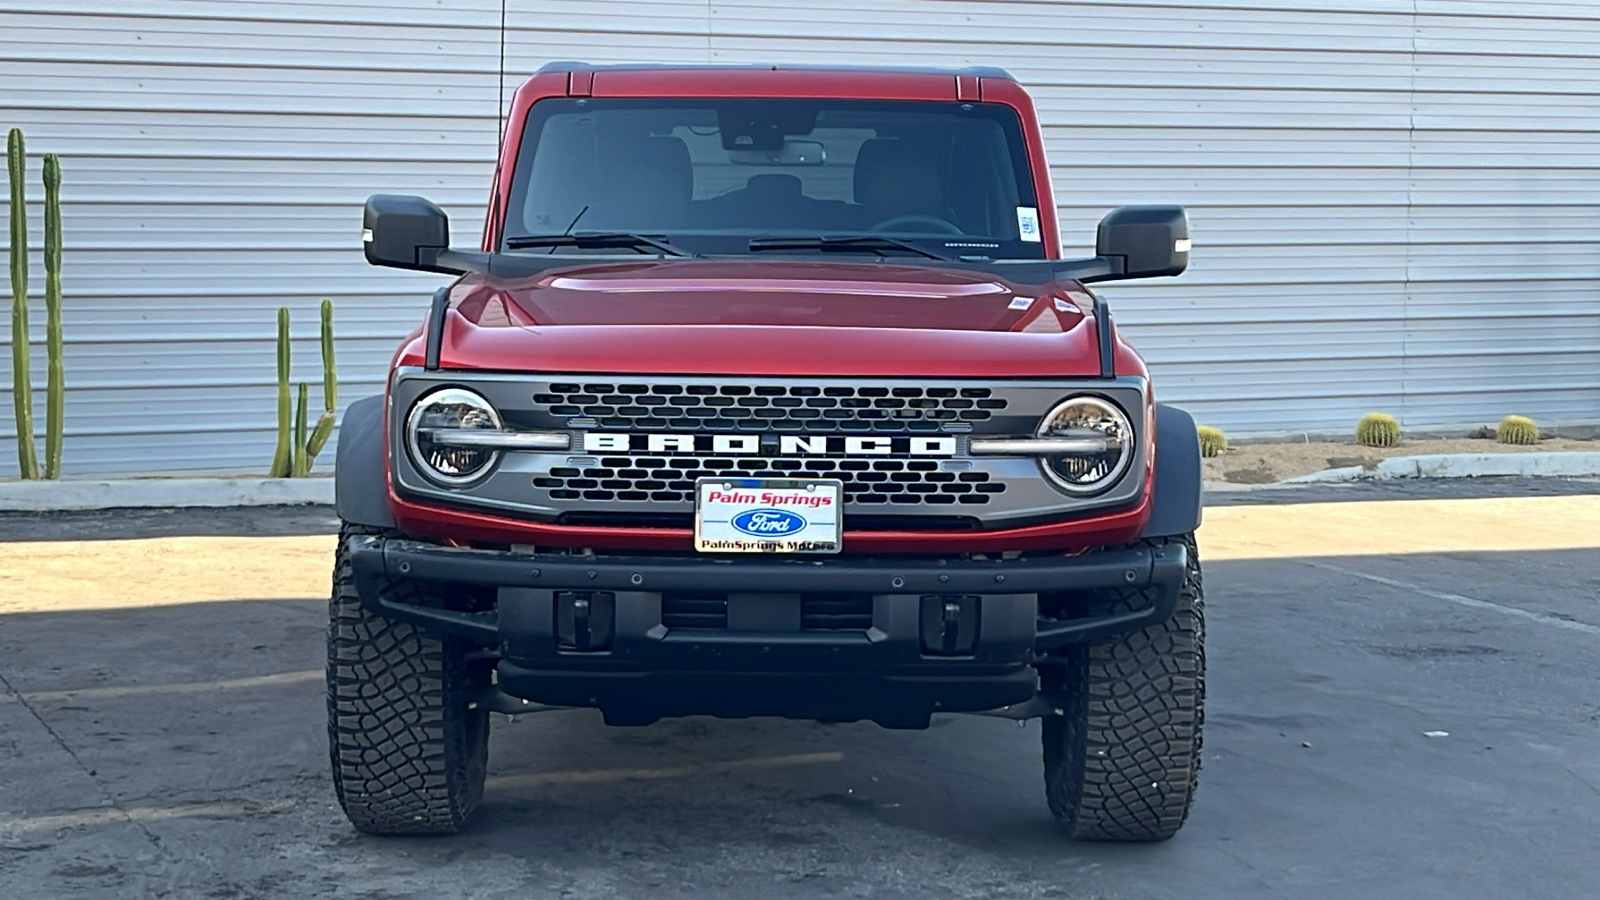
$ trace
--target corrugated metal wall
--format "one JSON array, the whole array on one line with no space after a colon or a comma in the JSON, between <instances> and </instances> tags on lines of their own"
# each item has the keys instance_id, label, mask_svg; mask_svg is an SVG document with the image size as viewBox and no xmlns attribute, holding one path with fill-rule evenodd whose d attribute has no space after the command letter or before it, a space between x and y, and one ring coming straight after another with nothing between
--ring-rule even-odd
<instances>
[{"instance_id":1,"label":"corrugated metal wall","mask_svg":"<svg viewBox=\"0 0 1600 900\"><path fill-rule=\"evenodd\" d=\"M1099 214L1122 202L1182 202L1191 208L1198 243L1191 272L1178 281L1107 288L1123 324L1155 366L1161 395L1234 432L1344 428L1369 409L1395 411L1410 425L1491 421L1511 411L1560 422L1600 418L1600 5L1509 0L1245 0L1081 2L1062 0L817 0L799 10L791 0L510 0L505 93L543 60L1002 65L1034 91L1042 113L1066 235L1086 245ZM285 304L296 313L296 379L316 380L315 307L322 296L335 300L343 399L377 391L394 342L417 322L435 278L370 269L360 260L358 205L372 191L425 193L453 213L459 241L473 242L488 184L499 110L499 0L170 0L0 0L0 127L22 125L29 135L35 201L39 153L59 152L66 172L69 473L263 468L272 451L274 309ZM43 388L42 302L34 301L36 384ZM0 433L12 430L10 394L0 394ZM0 473L15 456L9 441L0 441Z\"/></svg>"}]
</instances>

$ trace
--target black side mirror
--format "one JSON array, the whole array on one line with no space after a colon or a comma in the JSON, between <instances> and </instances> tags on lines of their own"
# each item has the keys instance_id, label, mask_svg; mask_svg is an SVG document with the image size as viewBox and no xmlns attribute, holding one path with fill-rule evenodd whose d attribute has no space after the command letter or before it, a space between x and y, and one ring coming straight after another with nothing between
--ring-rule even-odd
<instances>
[{"instance_id":1,"label":"black side mirror","mask_svg":"<svg viewBox=\"0 0 1600 900\"><path fill-rule=\"evenodd\" d=\"M373 265L425 271L452 273L460 269L439 265L439 256L449 249L449 224L447 215L432 202L417 196L380 194L369 197L365 204L363 236L366 260Z\"/></svg>"},{"instance_id":2,"label":"black side mirror","mask_svg":"<svg viewBox=\"0 0 1600 900\"><path fill-rule=\"evenodd\" d=\"M1100 222L1097 233L1096 254L1117 267L1119 260L1121 270L1102 280L1142 278L1177 275L1186 270L1191 244L1186 210L1179 206L1127 206L1113 210Z\"/></svg>"}]
</instances>

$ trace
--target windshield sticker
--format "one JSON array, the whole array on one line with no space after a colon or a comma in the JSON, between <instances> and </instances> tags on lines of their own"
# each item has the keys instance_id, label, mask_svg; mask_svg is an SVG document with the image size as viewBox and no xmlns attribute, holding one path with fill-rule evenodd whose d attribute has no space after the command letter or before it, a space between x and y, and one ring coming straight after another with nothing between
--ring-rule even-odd
<instances>
[{"instance_id":1,"label":"windshield sticker","mask_svg":"<svg viewBox=\"0 0 1600 900\"><path fill-rule=\"evenodd\" d=\"M1016 310L1028 310L1034 302L1034 298L1023 296L1017 296L1009 303L1009 309Z\"/></svg>"},{"instance_id":2,"label":"windshield sticker","mask_svg":"<svg viewBox=\"0 0 1600 900\"><path fill-rule=\"evenodd\" d=\"M1028 207L1017 207L1017 215L1020 241L1037 243L1042 242L1038 212L1036 208Z\"/></svg>"}]
</instances>

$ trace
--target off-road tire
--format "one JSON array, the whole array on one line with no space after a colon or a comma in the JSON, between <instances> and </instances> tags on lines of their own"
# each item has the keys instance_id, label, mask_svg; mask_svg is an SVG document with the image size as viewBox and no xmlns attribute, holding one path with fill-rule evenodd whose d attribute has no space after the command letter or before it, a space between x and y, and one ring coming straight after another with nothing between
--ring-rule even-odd
<instances>
[{"instance_id":1,"label":"off-road tire","mask_svg":"<svg viewBox=\"0 0 1600 900\"><path fill-rule=\"evenodd\" d=\"M388 835L452 834L460 829L481 799L485 775L489 727L487 711L472 703L476 680L469 672L466 655L472 648L460 640L432 636L413 626L372 613L360 603L347 548L352 536L382 533L347 523L342 529L335 563L328 635L327 688L329 747L335 791L348 818L359 832ZM383 589L388 599L414 603L421 589L411 581L389 581Z\"/></svg>"},{"instance_id":2,"label":"off-road tire","mask_svg":"<svg viewBox=\"0 0 1600 900\"><path fill-rule=\"evenodd\" d=\"M1065 668L1042 668L1046 690L1061 690L1068 698L1059 716L1045 717L1043 731L1046 791L1050 809L1074 839L1114 841L1160 841L1172 837L1185 821L1196 790L1201 759L1204 688L1204 619L1202 577L1194 535L1184 537L1146 541L1141 546L1181 543L1189 549L1189 565L1173 616L1168 621L1106 643L1077 647L1065 654ZM1094 614L1123 611L1146 606L1151 599L1138 589L1100 592L1092 601Z\"/></svg>"}]
</instances>

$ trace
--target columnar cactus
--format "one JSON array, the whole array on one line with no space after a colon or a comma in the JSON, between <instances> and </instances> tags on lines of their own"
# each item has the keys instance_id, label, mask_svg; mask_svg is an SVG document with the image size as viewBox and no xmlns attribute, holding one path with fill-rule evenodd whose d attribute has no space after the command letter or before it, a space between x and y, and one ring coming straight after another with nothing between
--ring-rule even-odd
<instances>
[{"instance_id":1,"label":"columnar cactus","mask_svg":"<svg viewBox=\"0 0 1600 900\"><path fill-rule=\"evenodd\" d=\"M277 359L277 442L269 476L274 477L286 477L292 474L291 426L292 404L289 385L290 363L289 310L285 307L278 310Z\"/></svg>"},{"instance_id":2,"label":"columnar cactus","mask_svg":"<svg viewBox=\"0 0 1600 900\"><path fill-rule=\"evenodd\" d=\"M27 302L28 282L28 238L25 187L25 147L21 129L12 128L8 134L7 153L9 183L10 237L10 276L13 298L11 324L11 344L13 364L13 394L20 478L36 480L39 476L33 427L33 412L29 347L30 337Z\"/></svg>"},{"instance_id":3,"label":"columnar cactus","mask_svg":"<svg viewBox=\"0 0 1600 900\"><path fill-rule=\"evenodd\" d=\"M1499 424L1496 430L1496 438L1498 442L1507 444L1530 445L1538 443L1540 439L1540 430L1534 421L1526 417L1511 415L1503 419Z\"/></svg>"},{"instance_id":4,"label":"columnar cactus","mask_svg":"<svg viewBox=\"0 0 1600 900\"><path fill-rule=\"evenodd\" d=\"M1227 441L1224 433L1221 429L1210 426L1198 426L1197 430L1202 456L1207 458L1219 456L1227 450Z\"/></svg>"},{"instance_id":5,"label":"columnar cactus","mask_svg":"<svg viewBox=\"0 0 1600 900\"><path fill-rule=\"evenodd\" d=\"M1375 447L1388 447L1397 444L1401 436L1401 429L1397 420L1390 415L1374 412L1363 417L1356 425L1356 439L1359 444Z\"/></svg>"},{"instance_id":6,"label":"columnar cactus","mask_svg":"<svg viewBox=\"0 0 1600 900\"><path fill-rule=\"evenodd\" d=\"M303 477L310 473L310 459L307 453L307 407L308 388L305 382L299 382L298 387L298 402L296 410L293 440L294 447L291 475L295 477Z\"/></svg>"},{"instance_id":7,"label":"columnar cactus","mask_svg":"<svg viewBox=\"0 0 1600 900\"><path fill-rule=\"evenodd\" d=\"M44 236L44 261L46 272L46 323L48 370L46 420L46 440L44 476L47 480L60 477L64 435L64 380L61 277L62 227L60 204L61 173L58 156L48 153L43 160L43 177L45 189Z\"/></svg>"},{"instance_id":8,"label":"columnar cactus","mask_svg":"<svg viewBox=\"0 0 1600 900\"><path fill-rule=\"evenodd\" d=\"M297 403L291 403L290 384L290 316L287 308L280 308L278 315L277 366L278 382L278 421L277 444L270 473L271 477L302 477L309 474L317 456L325 446L336 424L337 386L334 358L331 301L324 299L321 305L320 339L323 368L324 409L313 426L308 428L308 385L302 382L297 385Z\"/></svg>"},{"instance_id":9,"label":"columnar cactus","mask_svg":"<svg viewBox=\"0 0 1600 900\"><path fill-rule=\"evenodd\" d=\"M334 359L334 345L331 300L323 299L320 309L320 345L323 368L323 381L324 409L312 430L307 446L309 458L312 463L329 440L337 420L337 378Z\"/></svg>"}]
</instances>

